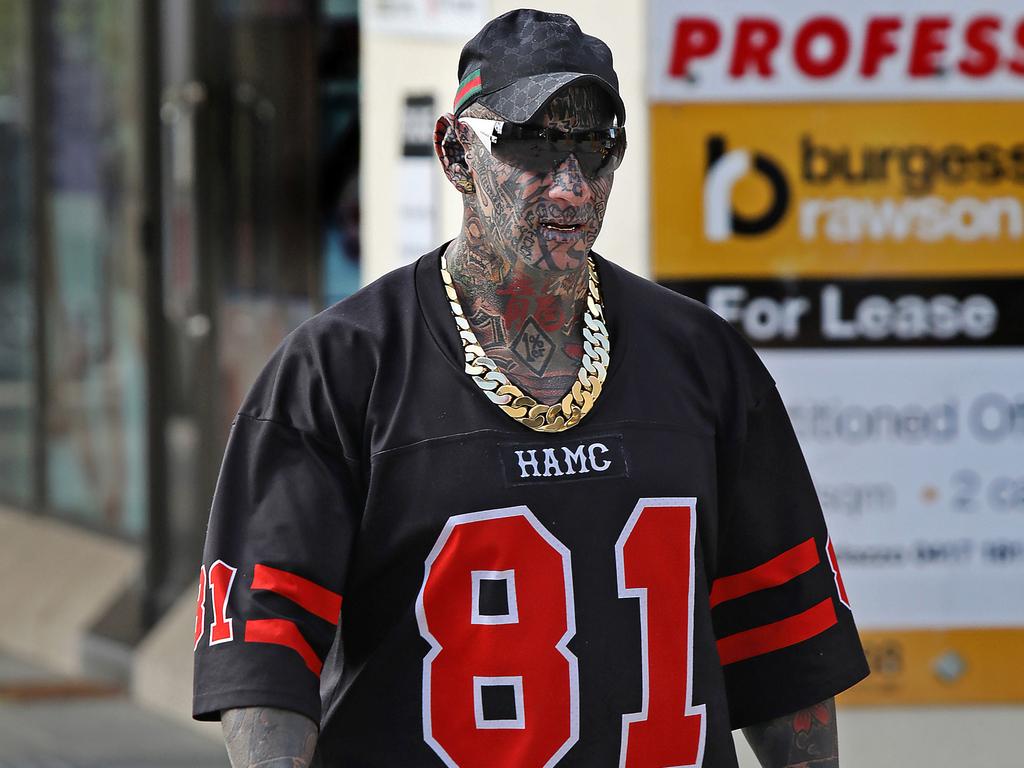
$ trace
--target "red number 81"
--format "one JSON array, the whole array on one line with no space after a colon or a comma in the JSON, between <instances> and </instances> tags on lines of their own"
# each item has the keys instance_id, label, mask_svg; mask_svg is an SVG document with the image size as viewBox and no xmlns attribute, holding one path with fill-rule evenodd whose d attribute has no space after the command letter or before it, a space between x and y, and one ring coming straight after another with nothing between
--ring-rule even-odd
<instances>
[{"instance_id":1,"label":"red number 81","mask_svg":"<svg viewBox=\"0 0 1024 768\"><path fill-rule=\"evenodd\" d=\"M579 739L579 700L577 659L566 646L576 632L569 550L524 506L461 515L450 518L425 563L425 579L416 604L420 633L432 645L423 666L423 715L425 740L447 765L453 768L535 768L554 766ZM691 704L695 521L695 500L691 498L640 499L614 547L620 597L639 599L642 649L643 698L641 711L622 715L621 768L688 768L702 765L706 708ZM497 611L485 612L480 599L485 581L505 595ZM487 716L487 690L504 692L505 716Z\"/></svg>"}]
</instances>

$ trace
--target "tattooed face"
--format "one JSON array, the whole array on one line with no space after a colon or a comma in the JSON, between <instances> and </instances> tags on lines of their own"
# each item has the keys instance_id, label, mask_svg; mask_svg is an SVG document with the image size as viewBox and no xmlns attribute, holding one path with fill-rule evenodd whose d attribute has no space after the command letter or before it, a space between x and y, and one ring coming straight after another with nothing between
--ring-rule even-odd
<instances>
[{"instance_id":1,"label":"tattooed face","mask_svg":"<svg viewBox=\"0 0 1024 768\"><path fill-rule=\"evenodd\" d=\"M525 171L507 164L491 155L468 126L456 122L459 139L466 151L466 163L473 181L472 192L464 195L466 232L470 246L484 247L502 260L514 263L521 261L543 270L560 271L578 269L591 249L601 229L612 184L612 175L592 179L584 174L576 158L571 154L557 167L545 172ZM595 87L570 87L559 93L549 104L537 124L566 131L571 128L606 128L612 125L613 113L610 101ZM466 111L466 116L498 118L482 107L475 105Z\"/></svg>"}]
</instances>

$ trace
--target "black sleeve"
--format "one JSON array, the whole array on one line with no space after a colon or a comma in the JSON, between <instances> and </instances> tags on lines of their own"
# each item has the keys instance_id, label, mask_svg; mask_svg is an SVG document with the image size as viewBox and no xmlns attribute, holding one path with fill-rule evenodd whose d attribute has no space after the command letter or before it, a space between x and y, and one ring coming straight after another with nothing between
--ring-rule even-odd
<instances>
[{"instance_id":1,"label":"black sleeve","mask_svg":"<svg viewBox=\"0 0 1024 768\"><path fill-rule=\"evenodd\" d=\"M720 480L722 534L719 539L718 566L711 593L712 616L729 699L732 728L740 728L794 712L835 695L866 677L868 670L816 493L787 413L775 387L769 382L746 410L746 423L727 463L727 473Z\"/></svg>"},{"instance_id":2,"label":"black sleeve","mask_svg":"<svg viewBox=\"0 0 1024 768\"><path fill-rule=\"evenodd\" d=\"M214 496L200 577L196 619L193 717L202 720L217 720L223 709L266 705L296 711L320 723L319 676L339 623L345 576L363 505L360 469L355 459L346 452L325 407L322 374L317 371L311 345L293 337L282 348L261 375L233 425Z\"/></svg>"}]
</instances>

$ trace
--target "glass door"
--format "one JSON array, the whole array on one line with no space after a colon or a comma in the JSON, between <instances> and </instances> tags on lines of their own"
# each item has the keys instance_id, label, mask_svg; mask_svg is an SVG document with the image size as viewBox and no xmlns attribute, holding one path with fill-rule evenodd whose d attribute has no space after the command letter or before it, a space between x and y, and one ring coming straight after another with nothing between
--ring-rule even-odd
<instances>
[{"instance_id":1,"label":"glass door","mask_svg":"<svg viewBox=\"0 0 1024 768\"><path fill-rule=\"evenodd\" d=\"M343 183L354 178L358 164L355 75L358 65L355 3L313 3L302 0L196 0L163 4L163 193L164 308L167 324L167 485L168 489L167 534L172 553L164 555L163 603L196 577L209 504L231 422L254 378L287 333L323 306L326 293L324 277L325 210L343 210L358 225L356 185ZM348 110L342 120L336 107L328 147L337 149L344 161L325 178L323 131L324 80L336 81L349 77L346 88L333 85L331 104ZM334 293L353 290L358 279L339 282L333 265ZM348 243L350 264L357 258L358 237ZM340 173L344 181L324 192L324 178L335 181Z\"/></svg>"},{"instance_id":2,"label":"glass door","mask_svg":"<svg viewBox=\"0 0 1024 768\"><path fill-rule=\"evenodd\" d=\"M218 382L215 434L223 441L232 417L256 375L286 334L319 307L319 233L317 224L316 63L317 15L306 1L222 2L203 4L206 21L199 29L212 105L199 146L199 170L205 169L207 219L201 243L212 263Z\"/></svg>"},{"instance_id":3,"label":"glass door","mask_svg":"<svg viewBox=\"0 0 1024 768\"><path fill-rule=\"evenodd\" d=\"M0 435L0 502L31 508L37 495L36 460L38 417L35 382L36 306L36 271L33 267L32 209L33 185L31 94L30 6L27 0L0 3L0 166L5 172L5 190L0 196Z\"/></svg>"}]
</instances>

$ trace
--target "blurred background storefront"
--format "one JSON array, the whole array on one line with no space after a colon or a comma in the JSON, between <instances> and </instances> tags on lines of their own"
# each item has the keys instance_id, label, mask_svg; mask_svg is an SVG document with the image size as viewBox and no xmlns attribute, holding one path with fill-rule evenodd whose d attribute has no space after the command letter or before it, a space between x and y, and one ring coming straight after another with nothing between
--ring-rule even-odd
<instances>
[{"instance_id":1,"label":"blurred background storefront","mask_svg":"<svg viewBox=\"0 0 1024 768\"><path fill-rule=\"evenodd\" d=\"M208 506L230 420L254 375L287 332L312 313L359 287L359 30L356 0L145 0L3 0L0 4L0 328L0 502L8 508L74 524L137 548L144 564L138 581L121 603L119 636L140 635L193 580Z\"/></svg>"}]
</instances>

